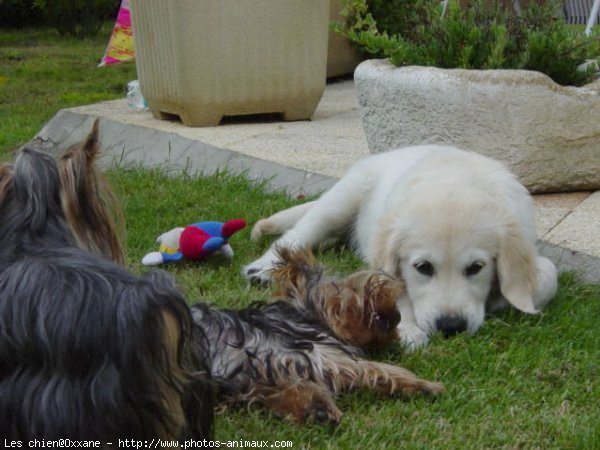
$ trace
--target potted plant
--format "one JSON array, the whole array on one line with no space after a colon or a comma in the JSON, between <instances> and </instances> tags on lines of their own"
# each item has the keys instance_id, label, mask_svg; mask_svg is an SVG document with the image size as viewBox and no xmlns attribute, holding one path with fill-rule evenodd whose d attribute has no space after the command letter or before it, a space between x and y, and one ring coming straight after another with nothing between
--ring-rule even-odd
<instances>
[{"instance_id":1,"label":"potted plant","mask_svg":"<svg viewBox=\"0 0 600 450\"><path fill-rule=\"evenodd\" d=\"M141 90L153 114L160 118L178 116L184 124L192 126L217 125L224 116L270 113L280 113L284 120L310 119L325 88L330 4L322 0L131 0L132 23L138 75Z\"/></svg>"},{"instance_id":2,"label":"potted plant","mask_svg":"<svg viewBox=\"0 0 600 450\"><path fill-rule=\"evenodd\" d=\"M600 81L593 81L593 69L577 70L577 65L590 56L600 56L600 44L597 36L587 37L582 32L563 23L551 5L524 4L519 15L498 3L475 1L466 6L450 0L444 15L437 0L407 0L414 5L407 16L403 31L394 34L379 30L366 0L345 0L345 14L355 16L354 24L343 31L346 36L373 54L385 58L363 62L354 73L363 124L371 152L379 152L402 146L423 143L451 144L476 151L507 162L532 192L600 189Z\"/></svg>"}]
</instances>

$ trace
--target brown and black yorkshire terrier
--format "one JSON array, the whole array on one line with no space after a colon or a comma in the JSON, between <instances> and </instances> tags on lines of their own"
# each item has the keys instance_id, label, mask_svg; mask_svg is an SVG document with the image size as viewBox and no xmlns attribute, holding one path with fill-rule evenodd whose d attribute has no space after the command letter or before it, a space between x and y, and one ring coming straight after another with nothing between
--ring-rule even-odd
<instances>
[{"instance_id":1,"label":"brown and black yorkshire terrier","mask_svg":"<svg viewBox=\"0 0 600 450\"><path fill-rule=\"evenodd\" d=\"M380 272L362 271L343 279L326 278L322 269L307 252L280 249L281 263L272 275L279 289L272 303L257 303L244 310L223 310L200 304L192 306L194 322L204 338L196 341L197 352L208 357L212 378L219 388L220 398L232 403L246 402L261 404L296 423L311 421L337 424L342 416L334 401L336 394L354 389L370 389L385 395L423 393L436 394L444 390L442 385L419 378L404 368L365 359L363 348L380 346L397 339L396 327L400 319L395 300L404 288L403 284Z\"/></svg>"},{"instance_id":2,"label":"brown and black yorkshire terrier","mask_svg":"<svg viewBox=\"0 0 600 450\"><path fill-rule=\"evenodd\" d=\"M0 436L16 439L97 439L105 442L121 438L144 440L155 437L177 439L212 436L214 384L225 402L256 402L300 424L309 420L338 423L342 415L333 400L336 394L354 389L371 389L383 394L423 392L435 394L443 390L442 385L421 379L401 367L366 360L362 348L384 344L396 339L396 326L400 318L395 301L404 285L380 272L362 271L343 279L328 278L307 252L282 250L282 262L273 276L280 287L274 302L259 304L237 311L220 309L200 303L189 309L170 276L155 270L139 278L118 265L124 260L113 216L119 216L119 205L94 170L98 129L97 122L84 145L69 149L56 163L50 156L26 148L20 152L14 165L0 165Z\"/></svg>"},{"instance_id":3,"label":"brown and black yorkshire terrier","mask_svg":"<svg viewBox=\"0 0 600 450\"><path fill-rule=\"evenodd\" d=\"M183 297L168 274L154 270L141 277L135 276L113 261L122 262L123 256L113 220L107 191L93 169L97 150L97 122L86 142L69 150L56 162L49 156L27 148L20 151L13 165L0 165L0 436L13 439L96 439L108 442L121 438L139 439L162 438L210 437L212 430L212 385L202 373L202 353L190 351L194 329L190 312Z\"/></svg>"}]
</instances>

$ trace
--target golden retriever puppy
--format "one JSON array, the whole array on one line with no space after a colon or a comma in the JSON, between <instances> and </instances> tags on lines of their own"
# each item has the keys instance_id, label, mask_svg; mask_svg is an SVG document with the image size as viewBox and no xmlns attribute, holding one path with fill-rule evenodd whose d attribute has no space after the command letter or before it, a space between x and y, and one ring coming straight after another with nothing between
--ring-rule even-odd
<instances>
[{"instance_id":1,"label":"golden retriever puppy","mask_svg":"<svg viewBox=\"0 0 600 450\"><path fill-rule=\"evenodd\" d=\"M427 343L429 335L439 331L448 336L461 332L474 333L482 326L486 312L509 304L526 313L536 314L554 297L557 286L557 269L551 261L537 254L533 202L526 188L501 163L474 153L447 146L425 145L405 148L368 157L356 163L343 178L317 200L287 209L256 223L252 235L255 239L264 234L283 234L263 256L243 268L243 276L254 282L267 282L277 259L276 247L313 247L332 238L350 234L350 240L371 269L381 270L406 280L407 294L398 299L402 319L398 328L401 339L411 349Z\"/></svg>"}]
</instances>

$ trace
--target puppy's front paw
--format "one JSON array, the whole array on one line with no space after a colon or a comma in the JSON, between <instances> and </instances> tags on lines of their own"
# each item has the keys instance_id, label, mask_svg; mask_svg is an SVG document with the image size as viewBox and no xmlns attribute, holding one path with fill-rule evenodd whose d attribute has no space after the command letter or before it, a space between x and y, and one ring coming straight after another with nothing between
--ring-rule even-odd
<instances>
[{"instance_id":1,"label":"puppy's front paw","mask_svg":"<svg viewBox=\"0 0 600 450\"><path fill-rule=\"evenodd\" d=\"M251 232L251 240L254 241L258 241L266 232L265 233L266 224L268 224L268 220L266 219L261 219L255 224Z\"/></svg>"},{"instance_id":2,"label":"puppy's front paw","mask_svg":"<svg viewBox=\"0 0 600 450\"><path fill-rule=\"evenodd\" d=\"M242 275L253 284L257 284L257 285L270 283L272 272L278 260L277 256L270 250L260 258L242 268Z\"/></svg>"},{"instance_id":3,"label":"puppy's front paw","mask_svg":"<svg viewBox=\"0 0 600 450\"><path fill-rule=\"evenodd\" d=\"M425 332L415 325L403 325L401 322L397 329L401 342L405 347L407 351L411 352L416 350L427 345L429 340L428 336Z\"/></svg>"}]
</instances>

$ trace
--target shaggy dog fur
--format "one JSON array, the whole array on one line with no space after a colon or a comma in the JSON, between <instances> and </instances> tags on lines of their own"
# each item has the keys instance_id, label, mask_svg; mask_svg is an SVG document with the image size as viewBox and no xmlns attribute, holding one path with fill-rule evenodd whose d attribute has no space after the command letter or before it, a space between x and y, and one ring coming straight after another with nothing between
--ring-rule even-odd
<instances>
[{"instance_id":1,"label":"shaggy dog fur","mask_svg":"<svg viewBox=\"0 0 600 450\"><path fill-rule=\"evenodd\" d=\"M421 379L401 367L366 360L363 348L384 345L396 339L400 318L395 299L405 291L402 283L379 271L362 271L343 279L328 278L307 252L282 250L273 275L279 288L274 301L233 312L197 303L191 311L169 275L157 270L138 278L121 267L124 257L114 217L120 218L119 205L93 167L98 150L98 123L84 144L67 151L57 163L49 156L26 148L20 152L14 165L0 165L0 436L18 440L68 438L74 440L161 439L206 438L212 435L214 389L216 385L222 401L259 403L299 424L310 420L338 424L341 414L335 403L335 394L355 389L371 389L383 394L441 393L443 385Z\"/></svg>"},{"instance_id":2,"label":"shaggy dog fur","mask_svg":"<svg viewBox=\"0 0 600 450\"><path fill-rule=\"evenodd\" d=\"M252 281L268 282L272 269L278 260L276 248L313 247L332 238L349 232L356 249L373 270L381 270L405 280L407 291L398 301L402 320L399 330L401 338L411 349L426 343L430 334L440 331L448 336L463 331L474 333L483 323L486 312L509 304L526 313L538 313L554 296L557 286L557 271L552 261L538 255L535 248L536 234L533 203L527 191L502 164L480 155L451 147L425 145L406 148L371 156L355 164L341 180L317 200L282 211L257 223L253 231L254 239L264 234L284 233L262 257L245 267L242 273Z\"/></svg>"},{"instance_id":3,"label":"shaggy dog fur","mask_svg":"<svg viewBox=\"0 0 600 450\"><path fill-rule=\"evenodd\" d=\"M0 437L19 440L64 438L109 441L121 438L138 439L160 438L171 439L211 437L213 402L212 384L207 380L201 352L190 352L194 329L189 309L173 281L166 273L155 271L138 278L109 260L124 261L121 248L104 187L94 171L98 130L97 123L85 144L71 149L56 163L50 156L25 148L18 155L14 165L0 165Z\"/></svg>"},{"instance_id":4,"label":"shaggy dog fur","mask_svg":"<svg viewBox=\"0 0 600 450\"><path fill-rule=\"evenodd\" d=\"M362 271L343 279L324 277L322 268L306 252L282 250L273 277L280 290L273 303L257 304L241 311L221 310L202 304L193 306L194 323L204 332L205 339L196 342L199 353L208 355L213 379L219 387L221 396L228 402L256 402L295 422L316 421L337 424L342 416L334 401L335 394L355 389L370 389L384 395L422 393L437 394L443 390L443 385L418 378L406 369L365 359L363 348L382 346L397 339L396 327L400 319L395 300L404 290L403 284L379 271Z\"/></svg>"}]
</instances>

